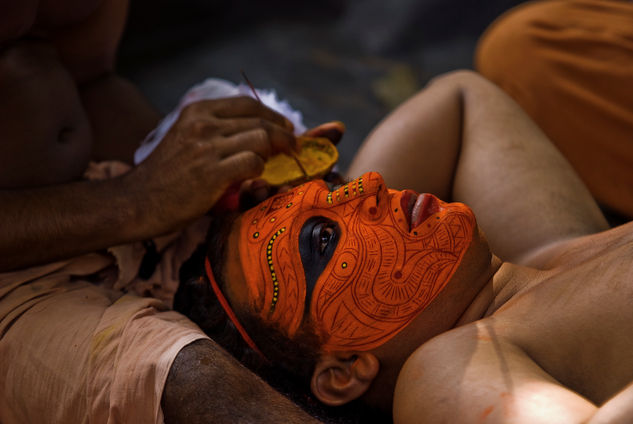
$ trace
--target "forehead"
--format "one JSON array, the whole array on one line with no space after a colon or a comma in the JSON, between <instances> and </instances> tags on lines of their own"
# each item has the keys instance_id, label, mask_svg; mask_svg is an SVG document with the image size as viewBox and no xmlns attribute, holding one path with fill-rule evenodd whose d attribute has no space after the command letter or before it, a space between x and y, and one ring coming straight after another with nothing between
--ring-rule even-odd
<instances>
[{"instance_id":1,"label":"forehead","mask_svg":"<svg viewBox=\"0 0 633 424\"><path fill-rule=\"evenodd\" d=\"M239 229L239 254L250 293L250 297L253 301L251 306L267 320L282 323L284 328L296 329L302 315L305 295L305 276L302 270L298 239L302 226L310 217L321 216L335 220L343 224L349 216L357 212L360 205L377 190L368 187L383 185L382 177L375 173L369 173L332 192L322 180L310 182L297 187L286 193L277 195L246 212L242 216Z\"/></svg>"},{"instance_id":2,"label":"forehead","mask_svg":"<svg viewBox=\"0 0 633 424\"><path fill-rule=\"evenodd\" d=\"M354 207L357 202L369 192L368 188L381 183L383 179L374 177L373 173L364 175L344 185L333 191L329 191L328 187L324 181L320 180L312 181L299 186L287 192L276 195L258 205L245 213L243 219L243 225L251 226L255 229L267 224L275 226L299 215L303 212L318 210L327 211L340 210L343 205Z\"/></svg>"}]
</instances>

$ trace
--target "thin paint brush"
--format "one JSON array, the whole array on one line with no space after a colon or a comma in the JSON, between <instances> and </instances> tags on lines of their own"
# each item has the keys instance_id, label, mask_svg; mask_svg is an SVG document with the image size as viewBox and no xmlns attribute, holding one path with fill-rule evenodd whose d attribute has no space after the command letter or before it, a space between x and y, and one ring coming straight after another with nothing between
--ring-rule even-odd
<instances>
[{"instance_id":1,"label":"thin paint brush","mask_svg":"<svg viewBox=\"0 0 633 424\"><path fill-rule=\"evenodd\" d=\"M253 85L248 78L243 70L240 70L241 74L243 78L247 84L250 88L255 97L259 103L263 103L262 102L257 93ZM303 174L305 180L309 179L308 178L308 175L305 169L294 152L292 153L291 154L291 158L292 157Z\"/></svg>"}]
</instances>

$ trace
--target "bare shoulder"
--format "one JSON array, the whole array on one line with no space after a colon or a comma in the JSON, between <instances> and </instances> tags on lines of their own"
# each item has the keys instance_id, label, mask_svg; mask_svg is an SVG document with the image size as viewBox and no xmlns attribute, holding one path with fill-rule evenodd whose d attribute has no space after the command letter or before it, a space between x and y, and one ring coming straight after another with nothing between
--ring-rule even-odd
<instances>
[{"instance_id":1,"label":"bare shoulder","mask_svg":"<svg viewBox=\"0 0 633 424\"><path fill-rule=\"evenodd\" d=\"M498 422L529 423L552 422L581 422L595 413L595 405L561 385L541 368L520 348L499 334L499 327L507 324L488 318L453 330L437 337L426 343L413 353L402 368L397 383L394 398L394 422L398 424L429 422Z\"/></svg>"},{"instance_id":2,"label":"bare shoulder","mask_svg":"<svg viewBox=\"0 0 633 424\"><path fill-rule=\"evenodd\" d=\"M522 259L519 264L545 269L552 269L558 267L569 267L577 265L616 249L633 247L633 221L608 230L580 237L574 237L556 242L545 246Z\"/></svg>"}]
</instances>

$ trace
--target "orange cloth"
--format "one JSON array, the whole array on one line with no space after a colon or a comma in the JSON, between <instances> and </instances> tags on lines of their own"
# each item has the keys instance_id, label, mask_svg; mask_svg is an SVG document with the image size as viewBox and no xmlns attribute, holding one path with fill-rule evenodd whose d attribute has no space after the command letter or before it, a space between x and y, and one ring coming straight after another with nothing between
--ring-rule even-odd
<instances>
[{"instance_id":1,"label":"orange cloth","mask_svg":"<svg viewBox=\"0 0 633 424\"><path fill-rule=\"evenodd\" d=\"M633 2L598 0L553 0L528 3L515 8L498 19L481 38L476 55L476 66L479 72L510 94L539 125L571 163L600 203L633 218Z\"/></svg>"},{"instance_id":2,"label":"orange cloth","mask_svg":"<svg viewBox=\"0 0 633 424\"><path fill-rule=\"evenodd\" d=\"M18 271L0 274L0 422L4 424L19 423L161 423L163 419L160 403L163 389L171 364L180 350L191 342L208 337L185 317L168 308L176 288L178 269L206 234L206 222L200 221L184 232L161 238L155 242L163 257L149 281L139 280L136 275L144 250L138 245L120 246L110 249L110 253L93 253L68 260ZM128 169L111 163L92 167L90 177L111 177ZM157 294L166 301L137 297L124 291Z\"/></svg>"}]
</instances>

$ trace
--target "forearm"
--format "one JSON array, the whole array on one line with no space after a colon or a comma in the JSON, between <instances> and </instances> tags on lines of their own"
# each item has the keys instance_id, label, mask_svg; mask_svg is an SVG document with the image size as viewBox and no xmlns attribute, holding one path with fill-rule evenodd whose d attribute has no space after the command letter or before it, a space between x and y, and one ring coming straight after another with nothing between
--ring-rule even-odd
<instances>
[{"instance_id":1,"label":"forearm","mask_svg":"<svg viewBox=\"0 0 633 424\"><path fill-rule=\"evenodd\" d=\"M7 190L0 190L0 272L48 262L152 236L156 229L149 228L148 214L143 209L143 201L132 184L121 177L109 180L92 182L85 181L33 189Z\"/></svg>"},{"instance_id":2,"label":"forearm","mask_svg":"<svg viewBox=\"0 0 633 424\"><path fill-rule=\"evenodd\" d=\"M166 423L236 423L240 422L257 423L307 423L318 422L242 366L213 342L209 340L201 340L186 346L177 356L168 375L162 398L163 411Z\"/></svg>"}]
</instances>

